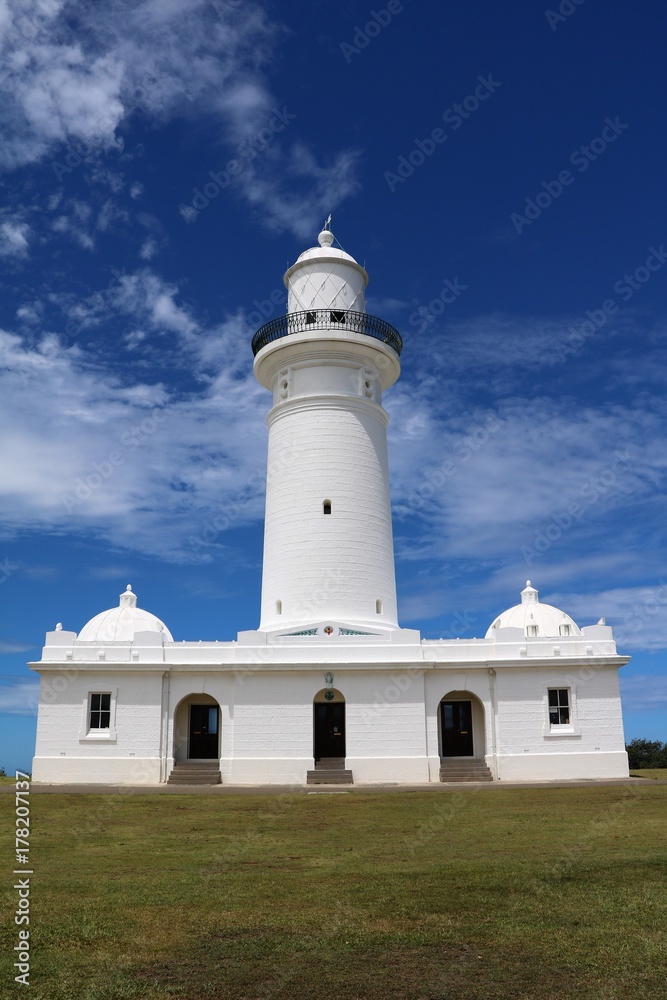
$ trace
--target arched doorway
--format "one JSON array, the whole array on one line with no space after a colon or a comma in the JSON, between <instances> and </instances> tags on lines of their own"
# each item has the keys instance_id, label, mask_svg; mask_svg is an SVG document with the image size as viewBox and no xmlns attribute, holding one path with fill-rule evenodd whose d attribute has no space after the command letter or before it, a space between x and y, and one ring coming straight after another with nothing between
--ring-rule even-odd
<instances>
[{"instance_id":1,"label":"arched doorway","mask_svg":"<svg viewBox=\"0 0 667 1000\"><path fill-rule=\"evenodd\" d=\"M336 689L330 688L319 691L315 696L313 704L314 715L313 736L313 754L316 764L319 760L333 758L344 759L346 755L345 712L345 700L341 692Z\"/></svg>"},{"instance_id":2,"label":"arched doorway","mask_svg":"<svg viewBox=\"0 0 667 1000\"><path fill-rule=\"evenodd\" d=\"M183 699L176 708L174 716L174 761L220 759L220 708L218 703L212 696L204 694L192 694Z\"/></svg>"},{"instance_id":3,"label":"arched doorway","mask_svg":"<svg viewBox=\"0 0 667 1000\"><path fill-rule=\"evenodd\" d=\"M483 705L476 696L464 691L452 691L443 697L439 706L439 715L440 757L445 758L468 758L483 759L485 755L484 713Z\"/></svg>"}]
</instances>

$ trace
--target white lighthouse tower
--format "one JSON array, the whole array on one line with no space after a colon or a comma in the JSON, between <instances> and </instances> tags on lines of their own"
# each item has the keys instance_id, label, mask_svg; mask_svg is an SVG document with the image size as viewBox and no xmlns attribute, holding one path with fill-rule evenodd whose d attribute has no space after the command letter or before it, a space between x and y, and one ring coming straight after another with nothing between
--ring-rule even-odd
<instances>
[{"instance_id":1,"label":"white lighthouse tower","mask_svg":"<svg viewBox=\"0 0 667 1000\"><path fill-rule=\"evenodd\" d=\"M305 251L283 276L288 290L288 314L264 325L253 337L254 371L259 382L273 393L273 406L267 417L269 432L264 554L260 630L307 629L330 620L351 630L398 628L386 433L388 417L382 406L382 392L398 380L401 339L394 327L365 313L366 270L348 254L333 246L333 233L325 226L318 238L318 246Z\"/></svg>"}]
</instances>

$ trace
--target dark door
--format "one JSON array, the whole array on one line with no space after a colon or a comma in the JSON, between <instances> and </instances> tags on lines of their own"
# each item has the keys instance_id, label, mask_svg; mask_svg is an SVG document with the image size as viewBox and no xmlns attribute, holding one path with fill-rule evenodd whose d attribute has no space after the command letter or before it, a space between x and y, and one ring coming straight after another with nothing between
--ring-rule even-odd
<instances>
[{"instance_id":1,"label":"dark door","mask_svg":"<svg viewBox=\"0 0 667 1000\"><path fill-rule=\"evenodd\" d=\"M330 704L317 702L314 706L314 728L315 732L314 749L315 761L325 757L339 757L344 758L346 753L345 744L345 703Z\"/></svg>"},{"instance_id":2,"label":"dark door","mask_svg":"<svg viewBox=\"0 0 667 1000\"><path fill-rule=\"evenodd\" d=\"M473 756L472 717L472 705L470 701L443 701L441 705L442 719L443 756Z\"/></svg>"},{"instance_id":3,"label":"dark door","mask_svg":"<svg viewBox=\"0 0 667 1000\"><path fill-rule=\"evenodd\" d=\"M190 705L189 757L197 759L216 759L219 755L218 747L219 711L218 706L204 705Z\"/></svg>"}]
</instances>

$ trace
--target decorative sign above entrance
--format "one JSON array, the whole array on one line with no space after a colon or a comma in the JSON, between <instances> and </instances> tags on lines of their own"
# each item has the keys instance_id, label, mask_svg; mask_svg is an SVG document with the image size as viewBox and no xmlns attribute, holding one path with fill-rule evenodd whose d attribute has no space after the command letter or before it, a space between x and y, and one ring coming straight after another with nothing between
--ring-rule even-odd
<instances>
[{"instance_id":1,"label":"decorative sign above entrance","mask_svg":"<svg viewBox=\"0 0 667 1000\"><path fill-rule=\"evenodd\" d=\"M378 637L380 633L375 633L343 627L335 627L329 624L323 627L315 627L301 630L290 633L282 633L280 638L286 638L306 636L325 636L328 638L332 636L374 636Z\"/></svg>"}]
</instances>

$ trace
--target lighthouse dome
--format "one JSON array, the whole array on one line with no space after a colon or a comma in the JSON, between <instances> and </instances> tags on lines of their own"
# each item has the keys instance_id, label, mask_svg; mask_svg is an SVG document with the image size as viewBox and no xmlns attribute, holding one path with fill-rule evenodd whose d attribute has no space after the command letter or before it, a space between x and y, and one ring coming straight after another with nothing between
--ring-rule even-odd
<instances>
[{"instance_id":1,"label":"lighthouse dome","mask_svg":"<svg viewBox=\"0 0 667 1000\"><path fill-rule=\"evenodd\" d=\"M538 592L527 580L525 589L521 593L521 603L510 608L497 617L487 631L486 638L494 638L498 629L509 628L521 628L526 637L553 638L571 636L581 636L581 631L572 618L567 614L554 606L540 602Z\"/></svg>"},{"instance_id":2,"label":"lighthouse dome","mask_svg":"<svg viewBox=\"0 0 667 1000\"><path fill-rule=\"evenodd\" d=\"M95 616L84 626L76 639L80 642L109 642L118 641L133 642L136 632L155 632L162 633L166 641L173 641L171 634L162 621L148 612L137 607L137 598L128 584L126 591L120 595L119 605Z\"/></svg>"},{"instance_id":3,"label":"lighthouse dome","mask_svg":"<svg viewBox=\"0 0 667 1000\"><path fill-rule=\"evenodd\" d=\"M350 262L357 267L359 267L358 262L349 254L345 251L333 246L334 235L329 229L323 229L318 236L318 246L309 248L301 253L294 265L304 261L313 260L322 260L326 258L339 261L345 261Z\"/></svg>"},{"instance_id":4,"label":"lighthouse dome","mask_svg":"<svg viewBox=\"0 0 667 1000\"><path fill-rule=\"evenodd\" d=\"M318 235L318 246L304 251L285 274L284 281L288 291L288 313L327 310L339 312L365 312L365 289L368 283L368 275L364 268L348 253L333 246L334 234L326 227Z\"/></svg>"}]
</instances>

